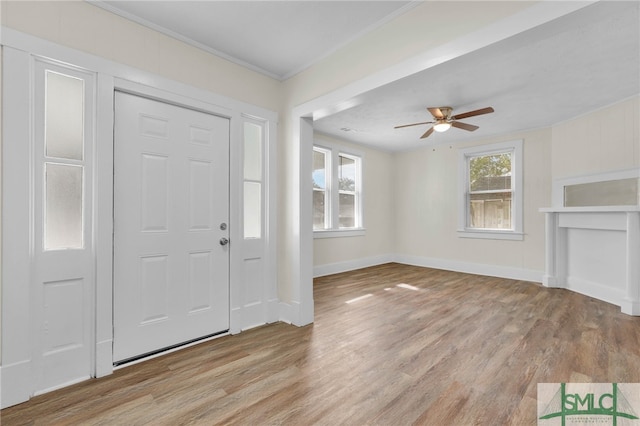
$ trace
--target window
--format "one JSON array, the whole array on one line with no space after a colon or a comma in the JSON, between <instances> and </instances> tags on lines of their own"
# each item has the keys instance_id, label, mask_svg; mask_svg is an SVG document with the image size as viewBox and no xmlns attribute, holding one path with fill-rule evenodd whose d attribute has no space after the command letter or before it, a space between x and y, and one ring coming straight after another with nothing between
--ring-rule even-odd
<instances>
[{"instance_id":1,"label":"window","mask_svg":"<svg viewBox=\"0 0 640 426\"><path fill-rule=\"evenodd\" d=\"M243 135L244 142L243 149L244 157L243 161L244 165L243 180L243 217L244 239L258 239L262 237L263 202L262 201L263 177L263 155L264 133L264 123L250 121L246 118L243 127Z\"/></svg>"},{"instance_id":2,"label":"window","mask_svg":"<svg viewBox=\"0 0 640 426\"><path fill-rule=\"evenodd\" d=\"M328 189L331 181L327 181L331 178L330 165L331 151L329 150L314 147L313 154L313 226L314 230L319 229L330 229L330 219Z\"/></svg>"},{"instance_id":3,"label":"window","mask_svg":"<svg viewBox=\"0 0 640 426\"><path fill-rule=\"evenodd\" d=\"M84 248L84 214L85 156L84 151L86 127L85 122L86 98L85 79L80 77L44 68L44 92L42 96L44 118L43 122L44 132L44 161L42 165L44 180L44 250L80 249Z\"/></svg>"},{"instance_id":4,"label":"window","mask_svg":"<svg viewBox=\"0 0 640 426\"><path fill-rule=\"evenodd\" d=\"M339 163L338 168L339 210L339 228L355 228L359 220L356 207L357 207L358 192L356 189L356 178L358 157L350 156L343 154L339 154L338 159Z\"/></svg>"},{"instance_id":5,"label":"window","mask_svg":"<svg viewBox=\"0 0 640 426\"><path fill-rule=\"evenodd\" d=\"M315 146L313 150L313 228L317 237L361 235L363 230L362 207L361 156L343 152L336 148L328 148Z\"/></svg>"},{"instance_id":6,"label":"window","mask_svg":"<svg viewBox=\"0 0 640 426\"><path fill-rule=\"evenodd\" d=\"M504 143L460 149L460 193L459 236L475 238L511 239L521 240L523 235L522 230L522 140Z\"/></svg>"}]
</instances>

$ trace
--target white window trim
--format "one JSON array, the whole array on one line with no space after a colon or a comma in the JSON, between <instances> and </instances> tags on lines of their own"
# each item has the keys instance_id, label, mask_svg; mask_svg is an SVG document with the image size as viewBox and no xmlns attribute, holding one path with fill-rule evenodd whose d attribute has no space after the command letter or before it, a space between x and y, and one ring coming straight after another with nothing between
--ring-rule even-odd
<instances>
[{"instance_id":1,"label":"white window trim","mask_svg":"<svg viewBox=\"0 0 640 426\"><path fill-rule=\"evenodd\" d=\"M314 230L314 239L330 238L343 237L350 237L363 236L367 233L365 228L349 228L347 229L340 229Z\"/></svg>"},{"instance_id":2,"label":"white window trim","mask_svg":"<svg viewBox=\"0 0 640 426\"><path fill-rule=\"evenodd\" d=\"M329 228L325 229L314 229L313 232L314 239L344 237L364 236L366 232L364 225L364 210L363 172L364 154L355 150L346 148L338 144L329 143L325 141L320 142L316 141L313 146L327 153L328 159L326 167L330 168L330 175L326 182L329 182L327 192L329 193L328 208L329 215L328 224ZM356 214L359 219L356 227L352 228L339 228L339 191L337 187L338 176L339 155L358 158L356 190L358 194L356 205Z\"/></svg>"},{"instance_id":3,"label":"white window trim","mask_svg":"<svg viewBox=\"0 0 640 426\"><path fill-rule=\"evenodd\" d=\"M458 218L458 236L464 238L496 239L507 240L524 240L523 224L523 139L505 142L459 149L458 192L459 199ZM512 170L512 230L477 229L467 227L468 209L467 201L468 173L468 158L488 155L509 151L513 153Z\"/></svg>"}]
</instances>

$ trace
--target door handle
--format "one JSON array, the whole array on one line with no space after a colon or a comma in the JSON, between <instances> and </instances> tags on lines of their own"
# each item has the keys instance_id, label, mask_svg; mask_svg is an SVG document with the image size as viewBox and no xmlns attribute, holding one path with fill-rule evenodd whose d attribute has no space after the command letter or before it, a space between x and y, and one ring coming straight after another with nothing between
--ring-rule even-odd
<instances>
[{"instance_id":1,"label":"door handle","mask_svg":"<svg viewBox=\"0 0 640 426\"><path fill-rule=\"evenodd\" d=\"M219 242L221 246L225 246L225 245L229 244L230 240L225 237L224 237L222 238L221 238Z\"/></svg>"}]
</instances>

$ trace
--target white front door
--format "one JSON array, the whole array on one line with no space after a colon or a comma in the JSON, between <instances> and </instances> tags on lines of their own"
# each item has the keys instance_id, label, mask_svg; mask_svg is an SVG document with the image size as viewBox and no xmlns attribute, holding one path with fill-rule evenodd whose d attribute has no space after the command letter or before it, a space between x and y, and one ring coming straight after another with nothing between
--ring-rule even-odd
<instances>
[{"instance_id":1,"label":"white front door","mask_svg":"<svg viewBox=\"0 0 640 426\"><path fill-rule=\"evenodd\" d=\"M114 162L114 333L113 360L117 363L229 329L229 246L225 242L229 235L229 119L129 94L115 92Z\"/></svg>"}]
</instances>

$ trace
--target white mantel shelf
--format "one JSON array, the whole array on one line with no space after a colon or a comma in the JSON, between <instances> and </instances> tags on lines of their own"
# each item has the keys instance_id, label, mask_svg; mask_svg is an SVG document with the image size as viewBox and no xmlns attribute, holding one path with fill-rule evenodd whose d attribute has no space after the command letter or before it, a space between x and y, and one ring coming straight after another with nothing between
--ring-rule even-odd
<instances>
[{"instance_id":1,"label":"white mantel shelf","mask_svg":"<svg viewBox=\"0 0 640 426\"><path fill-rule=\"evenodd\" d=\"M623 313L631 315L640 315L640 206L609 206L605 207L556 207L539 209L545 214L546 234L546 249L544 285L548 287L565 288L620 306Z\"/></svg>"}]
</instances>

